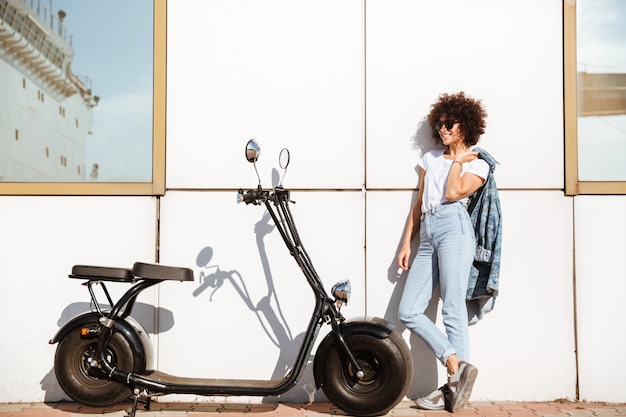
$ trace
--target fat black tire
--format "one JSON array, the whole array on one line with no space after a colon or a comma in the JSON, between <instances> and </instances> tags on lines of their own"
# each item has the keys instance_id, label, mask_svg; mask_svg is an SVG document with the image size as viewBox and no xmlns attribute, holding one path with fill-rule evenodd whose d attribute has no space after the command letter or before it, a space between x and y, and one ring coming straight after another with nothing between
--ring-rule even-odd
<instances>
[{"instance_id":1,"label":"fat black tire","mask_svg":"<svg viewBox=\"0 0 626 417\"><path fill-rule=\"evenodd\" d=\"M347 336L348 343L365 374L360 380L356 377L353 365L341 347L336 343L328 349L323 366L323 380L322 389L329 400L336 406L349 415L366 417L384 415L403 399L410 383L412 378L412 361L409 350L401 336L395 330L386 338L379 338L370 334L356 333Z\"/></svg>"},{"instance_id":2,"label":"fat black tire","mask_svg":"<svg viewBox=\"0 0 626 417\"><path fill-rule=\"evenodd\" d=\"M88 363L95 355L98 338L82 338L80 334L80 328L76 328L60 341L55 354L54 366L56 377L63 391L74 400L82 404L95 407L102 407L116 404L130 397L132 392L127 385L98 377L89 367ZM128 341L118 333L114 333L107 346L107 353L113 366L120 370L133 371L135 363L132 350Z\"/></svg>"}]
</instances>

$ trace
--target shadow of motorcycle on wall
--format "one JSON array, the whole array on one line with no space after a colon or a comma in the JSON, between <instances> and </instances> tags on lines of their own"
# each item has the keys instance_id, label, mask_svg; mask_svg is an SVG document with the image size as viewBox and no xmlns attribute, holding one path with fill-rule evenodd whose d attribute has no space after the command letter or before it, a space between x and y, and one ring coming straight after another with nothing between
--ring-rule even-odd
<instances>
[{"instance_id":1,"label":"shadow of motorcycle on wall","mask_svg":"<svg viewBox=\"0 0 626 417\"><path fill-rule=\"evenodd\" d=\"M282 378L289 370L295 359L303 341L304 332L294 337L282 310L280 300L276 290L264 240L275 228L271 221L271 216L266 212L260 221L255 224L254 231L256 235L256 242L267 285L267 293L255 302L252 298L246 286L245 280L237 270L223 270L218 264L211 264L214 253L213 248L208 246L202 249L196 257L196 264L201 269L199 273L199 285L193 292L193 297L198 297L210 290L209 301L216 297L218 292L223 285L229 285L233 287L247 308L255 314L261 327L269 339L279 350L279 356L272 375L272 379ZM316 389L312 372L306 370L296 388L285 394L274 396L265 397L263 402L276 402L280 397L299 402L313 402L316 395L324 395ZM313 362L313 355L310 355L309 362Z\"/></svg>"}]
</instances>

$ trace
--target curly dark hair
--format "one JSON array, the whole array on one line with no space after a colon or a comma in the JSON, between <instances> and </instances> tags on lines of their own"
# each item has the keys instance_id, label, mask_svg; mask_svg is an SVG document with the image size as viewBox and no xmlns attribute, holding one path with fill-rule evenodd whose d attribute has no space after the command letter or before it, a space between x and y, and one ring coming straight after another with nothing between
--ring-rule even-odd
<instances>
[{"instance_id":1,"label":"curly dark hair","mask_svg":"<svg viewBox=\"0 0 626 417\"><path fill-rule=\"evenodd\" d=\"M438 101L431 106L431 110L427 118L429 124L432 130L432 137L439 142L440 139L439 132L433 129L434 125L444 117L453 119L460 123L460 127L461 131L464 136L464 141L467 146L472 146L477 144L481 135L485 133L487 113L481 100L476 100L466 96L464 91L454 94L449 94L445 93L440 96Z\"/></svg>"}]
</instances>

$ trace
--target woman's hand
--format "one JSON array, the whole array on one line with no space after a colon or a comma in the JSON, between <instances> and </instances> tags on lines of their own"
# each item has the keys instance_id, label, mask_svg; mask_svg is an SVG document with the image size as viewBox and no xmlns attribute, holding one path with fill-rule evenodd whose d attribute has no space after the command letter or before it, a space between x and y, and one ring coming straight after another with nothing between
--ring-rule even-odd
<instances>
[{"instance_id":1,"label":"woman's hand","mask_svg":"<svg viewBox=\"0 0 626 417\"><path fill-rule=\"evenodd\" d=\"M469 150L456 155L455 160L464 163L470 162L478 158L478 152L477 152Z\"/></svg>"},{"instance_id":2,"label":"woman's hand","mask_svg":"<svg viewBox=\"0 0 626 417\"><path fill-rule=\"evenodd\" d=\"M399 254L397 258L398 266L402 269L406 271L410 268L411 242L416 235L419 235L421 212L421 207L423 195L425 171L422 167L420 171L418 187L418 196L410 211L407 222Z\"/></svg>"},{"instance_id":3,"label":"woman's hand","mask_svg":"<svg viewBox=\"0 0 626 417\"><path fill-rule=\"evenodd\" d=\"M410 245L405 246L404 244L401 249L397 259L399 267L404 270L407 271L410 267L409 261L410 261L411 250Z\"/></svg>"}]
</instances>

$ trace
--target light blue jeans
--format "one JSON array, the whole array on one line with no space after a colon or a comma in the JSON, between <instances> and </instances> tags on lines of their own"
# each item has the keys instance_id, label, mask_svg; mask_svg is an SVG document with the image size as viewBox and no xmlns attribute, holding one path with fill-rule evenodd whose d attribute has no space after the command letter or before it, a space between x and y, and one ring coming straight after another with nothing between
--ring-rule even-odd
<instances>
[{"instance_id":1,"label":"light blue jeans","mask_svg":"<svg viewBox=\"0 0 626 417\"><path fill-rule=\"evenodd\" d=\"M456 353L459 359L467 361L469 357L469 335L467 310L465 301L468 284L468 278L476 247L474 232L465 204L457 202L440 205L423 215L420 224L420 241L416 256L409 271L399 307L398 318L405 326L424 340L444 366L449 356ZM446 335L424 314L437 287L439 287L442 301L442 317Z\"/></svg>"}]
</instances>

